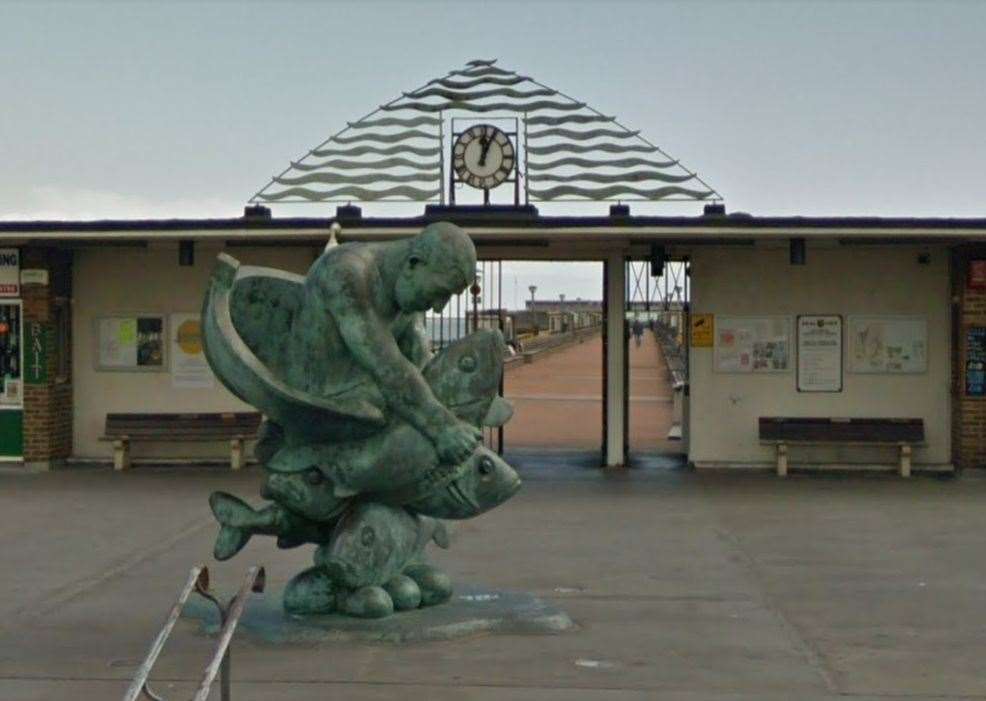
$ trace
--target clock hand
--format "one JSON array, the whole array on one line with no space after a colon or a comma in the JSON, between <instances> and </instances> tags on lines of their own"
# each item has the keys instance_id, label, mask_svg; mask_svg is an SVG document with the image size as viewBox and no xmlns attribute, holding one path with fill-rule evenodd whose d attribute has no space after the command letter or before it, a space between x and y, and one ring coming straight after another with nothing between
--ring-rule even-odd
<instances>
[{"instance_id":1,"label":"clock hand","mask_svg":"<svg viewBox=\"0 0 986 701\"><path fill-rule=\"evenodd\" d=\"M485 161L490 147L494 139L492 133L485 141L483 146L479 160L478 165L482 166L485 165Z\"/></svg>"}]
</instances>

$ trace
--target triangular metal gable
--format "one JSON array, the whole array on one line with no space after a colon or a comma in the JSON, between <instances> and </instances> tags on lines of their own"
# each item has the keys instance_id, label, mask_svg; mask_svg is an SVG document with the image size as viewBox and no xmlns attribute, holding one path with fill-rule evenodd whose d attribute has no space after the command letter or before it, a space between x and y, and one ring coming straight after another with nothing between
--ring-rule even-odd
<instances>
[{"instance_id":1,"label":"triangular metal gable","mask_svg":"<svg viewBox=\"0 0 986 701\"><path fill-rule=\"evenodd\" d=\"M341 130L291 164L249 200L257 203L411 201L444 202L448 174L444 140L450 118L503 115L520 117L519 167L526 201L721 201L720 195L702 179L653 143L606 115L527 76L497 67L494 60L476 60L401 96Z\"/></svg>"}]
</instances>

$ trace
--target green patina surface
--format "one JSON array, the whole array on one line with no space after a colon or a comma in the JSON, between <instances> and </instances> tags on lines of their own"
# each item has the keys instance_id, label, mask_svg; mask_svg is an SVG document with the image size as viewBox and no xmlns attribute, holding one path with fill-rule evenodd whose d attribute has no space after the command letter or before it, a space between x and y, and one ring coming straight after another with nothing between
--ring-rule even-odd
<instances>
[{"instance_id":1,"label":"green patina surface","mask_svg":"<svg viewBox=\"0 0 986 701\"><path fill-rule=\"evenodd\" d=\"M273 536L281 548L315 544L314 565L293 577L283 596L284 608L293 615L341 614L370 619L446 602L453 593L449 576L426 562L426 545L449 546L442 520L472 518L508 500L520 487L520 478L504 460L480 444L482 426L502 426L513 411L497 393L503 371L504 341L499 331L479 330L433 355L423 329L424 312L439 309L473 282L477 257L469 236L452 224L438 222L411 239L375 244L347 243L327 249L304 277L272 269L244 266L221 254L202 307L204 346L211 368L229 390L266 414L255 452L266 473L260 495L268 502L258 509L230 494L215 492L209 502L220 527L214 553L218 560L234 556L254 534Z\"/></svg>"}]
</instances>

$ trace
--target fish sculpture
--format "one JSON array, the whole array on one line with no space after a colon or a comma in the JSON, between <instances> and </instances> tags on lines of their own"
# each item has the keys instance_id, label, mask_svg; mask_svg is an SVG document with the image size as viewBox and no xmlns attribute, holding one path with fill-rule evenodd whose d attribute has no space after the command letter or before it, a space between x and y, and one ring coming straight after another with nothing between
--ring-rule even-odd
<instances>
[{"instance_id":1,"label":"fish sculpture","mask_svg":"<svg viewBox=\"0 0 986 701\"><path fill-rule=\"evenodd\" d=\"M479 444L467 458L455 464L442 462L433 443L414 427L392 415L383 396L370 377L356 373L317 393L295 381L282 342L302 304L305 277L269 268L242 266L229 255L220 254L202 307L204 353L217 377L234 395L258 408L265 416L254 452L265 473L260 495L267 503L257 508L229 493L214 492L208 503L220 526L213 555L222 561L238 553L254 535L272 536L282 549L315 544L314 565L293 577L284 593L284 608L294 615L337 613L363 617L379 617L405 610L442 603L452 595L451 579L426 561L425 548L432 542L446 549L450 543L442 519L471 519L505 502L517 492L522 482L513 468L491 449ZM501 427L513 415L511 405L499 395L506 345L499 330L484 328L447 345L420 369L434 396L459 419L478 427Z\"/></svg>"}]
</instances>

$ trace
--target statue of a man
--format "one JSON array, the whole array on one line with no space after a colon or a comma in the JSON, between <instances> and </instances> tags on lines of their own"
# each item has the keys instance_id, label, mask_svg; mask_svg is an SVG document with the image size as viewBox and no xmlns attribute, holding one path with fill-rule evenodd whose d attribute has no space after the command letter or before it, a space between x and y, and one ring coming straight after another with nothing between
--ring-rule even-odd
<instances>
[{"instance_id":1,"label":"statue of a man","mask_svg":"<svg viewBox=\"0 0 986 701\"><path fill-rule=\"evenodd\" d=\"M430 224L415 238L381 243L346 243L326 250L307 273L301 310L295 317L282 356L290 384L316 395L328 397L343 393L362 392L376 405L384 406L432 440L441 459L455 464L467 458L482 436L476 427L459 419L437 399L419 372L431 355L423 324L425 310L440 311L454 294L460 293L475 279L476 251L468 235L453 223Z\"/></svg>"}]
</instances>

